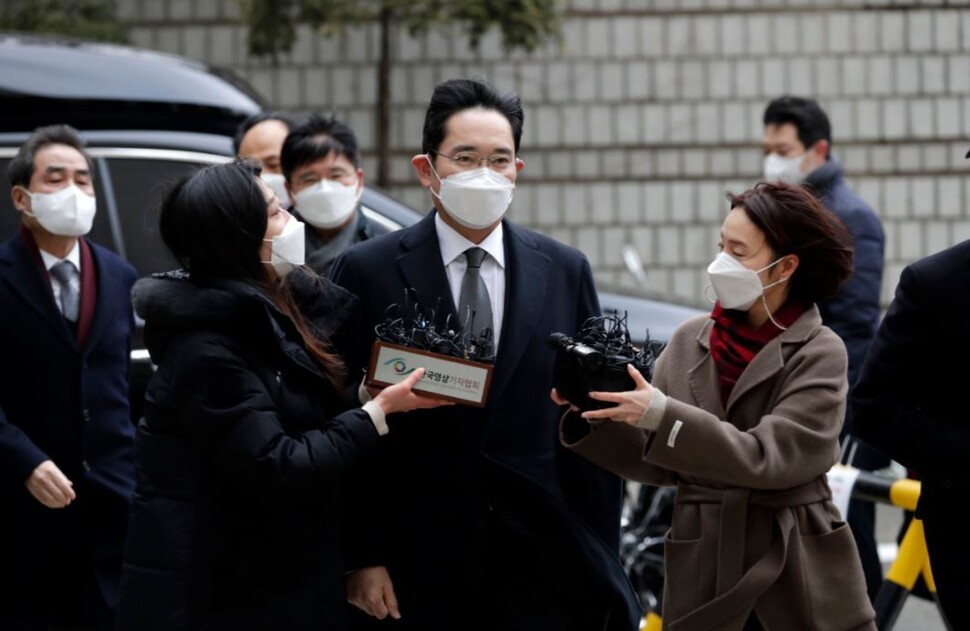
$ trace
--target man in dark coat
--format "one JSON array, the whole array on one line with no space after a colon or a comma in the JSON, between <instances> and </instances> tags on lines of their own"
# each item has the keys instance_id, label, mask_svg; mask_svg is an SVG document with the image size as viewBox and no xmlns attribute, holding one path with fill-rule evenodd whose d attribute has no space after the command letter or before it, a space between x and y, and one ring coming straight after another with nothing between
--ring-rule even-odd
<instances>
[{"instance_id":1,"label":"man in dark coat","mask_svg":"<svg viewBox=\"0 0 970 631\"><path fill-rule=\"evenodd\" d=\"M0 348L0 504L0 556L5 588L0 592L0 629L112 628L128 509L134 485L133 428L130 420L127 382L132 314L129 293L136 276L135 270L114 254L82 237L90 228L96 210L90 162L75 131L63 125L36 129L8 168L14 206L22 213L22 229L0 248Z\"/></svg>"},{"instance_id":2,"label":"man in dark coat","mask_svg":"<svg viewBox=\"0 0 970 631\"><path fill-rule=\"evenodd\" d=\"M879 217L845 182L841 165L831 153L831 128L826 114L813 99L785 96L772 101L765 110L763 151L765 155L764 170L765 179L799 182L809 189L844 222L852 235L854 254L852 275L835 297L819 304L824 324L834 330L845 343L848 355L848 376L850 388L854 385L880 320L880 297L884 260L885 237ZM861 555L870 599L874 599L882 582L882 570L875 539L875 510L872 502L851 500L847 517ZM856 437L851 424L851 407L848 407L841 437L842 463L870 471L888 467L889 459Z\"/></svg>"},{"instance_id":3,"label":"man in dark coat","mask_svg":"<svg viewBox=\"0 0 970 631\"><path fill-rule=\"evenodd\" d=\"M422 186L430 190L435 208L417 225L352 247L334 264L332 277L361 299L340 344L354 370L367 366L376 325L386 320L389 306L403 303L407 289L442 327L461 322L477 336L489 325L497 352L485 409L458 406L388 418L392 430L380 453L357 472L351 504L348 597L354 605L384 622L373 626L424 631L463 629L633 630L638 627L639 605L617 559L622 484L619 479L560 447L557 432L560 410L550 402L554 354L546 342L551 332L576 333L587 318L600 315L589 263L580 252L504 220L521 160L517 158L523 118L520 100L481 81L451 80L437 86L427 111L422 153L411 159ZM371 627L363 615L359 628Z\"/></svg>"},{"instance_id":4,"label":"man in dark coat","mask_svg":"<svg viewBox=\"0 0 970 631\"><path fill-rule=\"evenodd\" d=\"M921 492L915 516L922 519L938 597L951 629L970 629L970 541L966 534L965 503L970 494L970 471L966 466L970 442L970 420L967 415L965 394L970 380L970 364L965 359L970 343L970 241L965 241L904 268L892 302L872 344L851 401L854 414L854 426L858 435L920 476Z\"/></svg>"}]
</instances>

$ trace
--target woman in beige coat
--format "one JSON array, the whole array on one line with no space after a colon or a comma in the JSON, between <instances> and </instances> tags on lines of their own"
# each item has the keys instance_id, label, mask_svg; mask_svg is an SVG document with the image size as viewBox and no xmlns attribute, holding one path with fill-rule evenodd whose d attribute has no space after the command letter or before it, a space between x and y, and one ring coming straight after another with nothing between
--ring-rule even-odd
<instances>
[{"instance_id":1,"label":"woman in beige coat","mask_svg":"<svg viewBox=\"0 0 970 631\"><path fill-rule=\"evenodd\" d=\"M840 337L823 325L815 303L834 294L851 272L850 237L840 221L799 186L761 184L731 199L732 208L722 226L717 257L707 270L717 301L711 314L684 322L658 359L652 385L631 369L637 388L625 393L591 393L592 398L617 404L612 408L581 412L574 407L562 421L563 442L579 453L627 479L654 485L677 485L677 499L665 545L664 628L669 631L710 630L831 630L876 629L853 537L832 501L825 474L837 461L847 388L846 353ZM566 404L554 390L553 400Z\"/></svg>"}]
</instances>

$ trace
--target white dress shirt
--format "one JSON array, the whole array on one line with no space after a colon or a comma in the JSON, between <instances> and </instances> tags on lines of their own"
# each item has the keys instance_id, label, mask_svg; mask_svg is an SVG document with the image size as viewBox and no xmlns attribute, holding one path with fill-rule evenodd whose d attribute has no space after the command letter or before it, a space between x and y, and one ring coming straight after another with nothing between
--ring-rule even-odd
<instances>
[{"instance_id":1,"label":"white dress shirt","mask_svg":"<svg viewBox=\"0 0 970 631\"><path fill-rule=\"evenodd\" d=\"M503 319L506 284L503 227L501 222L479 245L471 242L443 221L439 213L435 214L435 223L440 250L456 311L459 304L462 280L467 267L467 262L464 253L468 248L478 247L486 251L487 255L483 260L480 272L488 292L492 310L494 353L498 351Z\"/></svg>"},{"instance_id":2,"label":"white dress shirt","mask_svg":"<svg viewBox=\"0 0 970 631\"><path fill-rule=\"evenodd\" d=\"M38 249L48 274L55 301L59 308L61 304L60 292L61 293L59 282L49 273L52 267L64 260L70 261L74 266L78 274L74 275L71 280L71 286L79 297L81 292L80 279L81 263L79 242L77 240L74 246L65 258L61 259L39 248Z\"/></svg>"}]
</instances>

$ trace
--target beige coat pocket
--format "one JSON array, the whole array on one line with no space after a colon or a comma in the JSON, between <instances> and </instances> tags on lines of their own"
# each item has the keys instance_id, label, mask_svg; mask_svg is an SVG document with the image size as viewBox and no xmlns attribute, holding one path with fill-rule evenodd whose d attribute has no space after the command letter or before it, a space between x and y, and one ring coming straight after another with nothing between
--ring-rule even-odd
<instances>
[{"instance_id":1,"label":"beige coat pocket","mask_svg":"<svg viewBox=\"0 0 970 631\"><path fill-rule=\"evenodd\" d=\"M831 531L823 534L799 537L800 545L799 553L805 590L806 620L812 620L812 628L822 631L834 631L854 628L871 620L873 614L866 591L865 581L854 540L847 524L843 522L835 522Z\"/></svg>"},{"instance_id":2,"label":"beige coat pocket","mask_svg":"<svg viewBox=\"0 0 970 631\"><path fill-rule=\"evenodd\" d=\"M668 530L664 538L665 572L663 613L665 619L675 620L695 609L706 601L700 583L704 573L701 566L705 565L701 549L701 539L679 540L670 538L672 530Z\"/></svg>"}]
</instances>

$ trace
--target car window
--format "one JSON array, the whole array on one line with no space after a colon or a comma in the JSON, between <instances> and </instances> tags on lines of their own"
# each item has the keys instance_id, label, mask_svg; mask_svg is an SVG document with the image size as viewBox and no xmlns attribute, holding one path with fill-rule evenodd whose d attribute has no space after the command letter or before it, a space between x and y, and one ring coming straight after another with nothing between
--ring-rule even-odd
<instances>
[{"instance_id":1,"label":"car window","mask_svg":"<svg viewBox=\"0 0 970 631\"><path fill-rule=\"evenodd\" d=\"M118 157L106 159L115 198L115 206L118 210L118 219L123 237L124 256L135 266L141 276L175 268L177 264L162 242L158 227L158 205L164 192L176 181L202 167L202 163L175 160Z\"/></svg>"}]
</instances>

